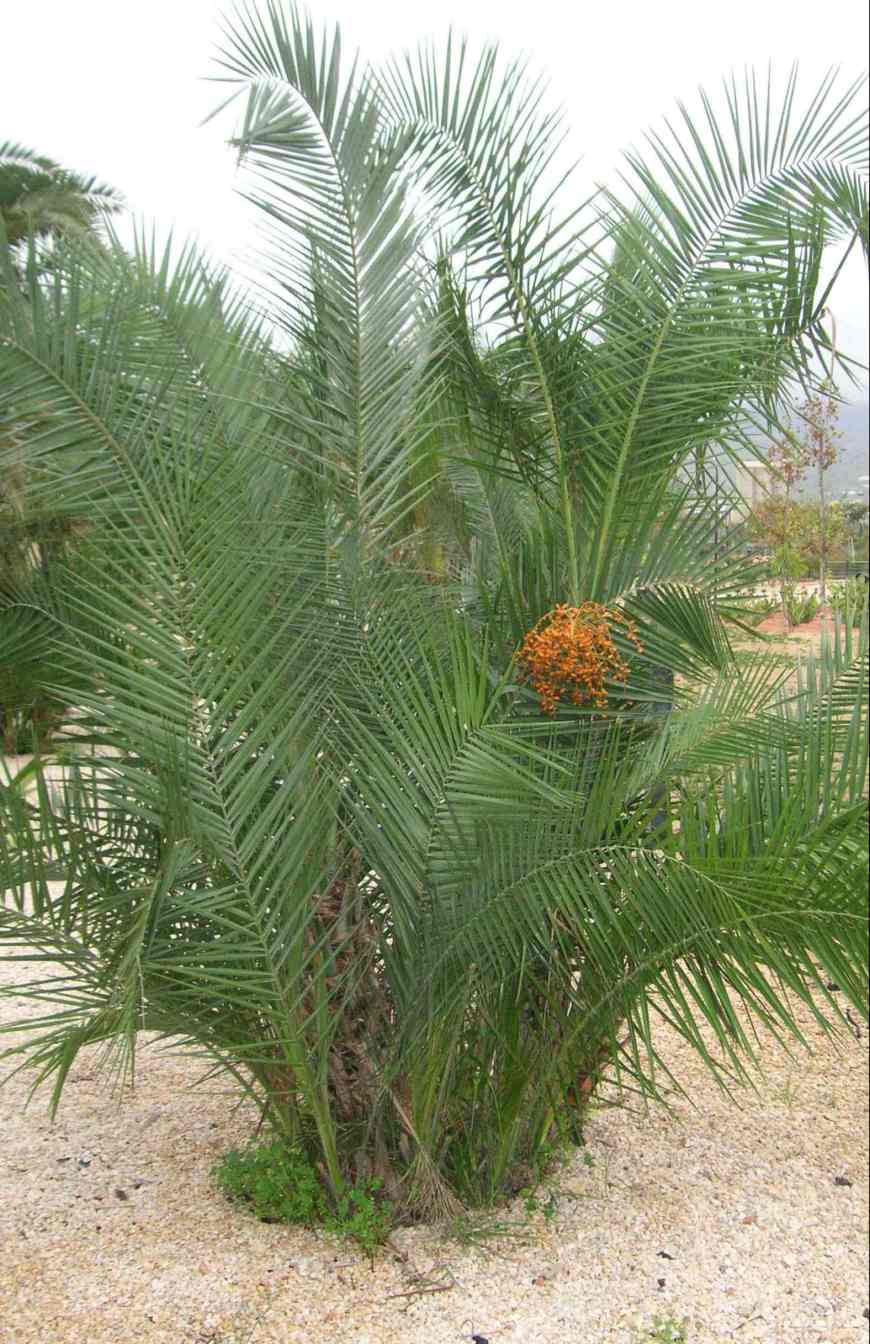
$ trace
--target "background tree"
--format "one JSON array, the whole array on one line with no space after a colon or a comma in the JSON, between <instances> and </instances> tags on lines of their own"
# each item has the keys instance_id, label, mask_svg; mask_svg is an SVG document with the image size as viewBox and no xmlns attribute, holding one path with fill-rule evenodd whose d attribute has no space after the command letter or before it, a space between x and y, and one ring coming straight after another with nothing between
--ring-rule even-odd
<instances>
[{"instance_id":1,"label":"background tree","mask_svg":"<svg viewBox=\"0 0 870 1344\"><path fill-rule=\"evenodd\" d=\"M839 453L842 434L837 428L838 412L838 402L832 387L828 384L816 394L807 398L799 412L805 424L803 442L810 465L815 469L819 495L818 505L820 542L819 563L820 595L823 602L827 597L827 568L829 545L829 510L826 489L825 474L836 461Z\"/></svg>"},{"instance_id":2,"label":"background tree","mask_svg":"<svg viewBox=\"0 0 870 1344\"><path fill-rule=\"evenodd\" d=\"M22 145L7 141L0 145L0 220L8 243L14 247L21 245L30 237L41 240L71 237L98 239L101 235L101 224L105 217L123 209L123 198L116 190L92 177L83 176Z\"/></svg>"},{"instance_id":3,"label":"background tree","mask_svg":"<svg viewBox=\"0 0 870 1344\"><path fill-rule=\"evenodd\" d=\"M865 501L845 499L838 503L842 513L844 528L849 546L848 558L853 562L858 554L866 561L870 556L868 552L868 541L870 541L870 505Z\"/></svg>"},{"instance_id":4,"label":"background tree","mask_svg":"<svg viewBox=\"0 0 870 1344\"><path fill-rule=\"evenodd\" d=\"M56 726L63 709L48 690L53 670L47 651L51 626L50 572L71 536L83 525L66 512L48 517L33 497L36 481L26 465L22 443L46 426L39 407L7 403L0 415L0 729L6 753L40 748ZM25 146L8 141L0 145L0 235L11 249L0 283L0 307L4 285L27 286L26 272L45 268L54 248L63 240L102 245L104 220L122 209L123 199L114 188L65 168L53 160Z\"/></svg>"},{"instance_id":5,"label":"background tree","mask_svg":"<svg viewBox=\"0 0 870 1344\"><path fill-rule=\"evenodd\" d=\"M789 600L794 591L794 582L805 574L808 561L804 551L806 536L802 526L806 521L807 510L783 494L773 493L754 507L749 519L749 534L761 541L770 549L772 569L779 582L780 603L787 629L792 627Z\"/></svg>"},{"instance_id":6,"label":"background tree","mask_svg":"<svg viewBox=\"0 0 870 1344\"><path fill-rule=\"evenodd\" d=\"M779 578L780 601L787 628L791 628L789 596L793 581L801 576L803 543L805 539L801 526L800 510L795 507L791 497L794 487L803 479L810 462L809 452L805 444L791 435L780 435L771 440L767 452L773 479L783 487L782 495L776 491L754 509L750 521L750 532L772 548L774 569Z\"/></svg>"},{"instance_id":7,"label":"background tree","mask_svg":"<svg viewBox=\"0 0 870 1344\"><path fill-rule=\"evenodd\" d=\"M859 507L848 513L840 501L829 501L825 529L822 528L817 502L804 500L785 500L784 496L771 496L754 509L750 522L751 533L775 551L784 547L792 553L788 577L797 579L809 577L818 572L824 540L829 559L848 559L848 541L866 538L867 509Z\"/></svg>"},{"instance_id":8,"label":"background tree","mask_svg":"<svg viewBox=\"0 0 870 1344\"><path fill-rule=\"evenodd\" d=\"M766 453L774 479L782 483L786 501L790 501L794 489L804 478L811 461L809 450L805 442L791 437L779 436L771 441Z\"/></svg>"}]
</instances>

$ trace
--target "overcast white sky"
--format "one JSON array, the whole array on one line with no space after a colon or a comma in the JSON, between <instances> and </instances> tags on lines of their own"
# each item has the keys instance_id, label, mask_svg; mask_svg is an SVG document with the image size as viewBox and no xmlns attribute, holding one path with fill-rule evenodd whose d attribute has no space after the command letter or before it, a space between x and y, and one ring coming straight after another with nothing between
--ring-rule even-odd
<instances>
[{"instance_id":1,"label":"overcast white sky","mask_svg":"<svg viewBox=\"0 0 870 1344\"><path fill-rule=\"evenodd\" d=\"M221 14L233 10L230 0L31 0L5 7L0 27L0 139L20 140L78 170L92 172L121 189L136 215L172 224L180 236L194 235L217 257L229 262L248 250L255 223L250 207L234 195L234 157L224 144L228 123L198 125L220 99L220 87L208 83ZM554 103L564 106L572 131L571 150L582 161L580 181L613 180L620 150L634 142L682 97L690 99L699 84L715 91L723 75L751 64L785 72L797 58L803 81L813 85L830 65L839 65L850 79L866 68L869 18L864 0L674 0L612 0L608 5L567 0L448 0L438 8L405 0L319 0L310 7L316 20L341 23L345 40L374 60L453 26L475 38L498 38L510 55L524 53L549 76ZM854 356L868 362L867 277L857 256L844 274L834 298L842 345Z\"/></svg>"}]
</instances>

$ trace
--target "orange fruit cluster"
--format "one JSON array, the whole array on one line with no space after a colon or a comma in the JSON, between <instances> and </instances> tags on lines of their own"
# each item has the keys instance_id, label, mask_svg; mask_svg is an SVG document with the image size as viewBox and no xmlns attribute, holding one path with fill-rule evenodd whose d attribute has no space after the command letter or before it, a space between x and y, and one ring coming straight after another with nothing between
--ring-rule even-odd
<instances>
[{"instance_id":1,"label":"orange fruit cluster","mask_svg":"<svg viewBox=\"0 0 870 1344\"><path fill-rule=\"evenodd\" d=\"M606 681L625 683L628 676L628 665L613 642L612 627L617 624L623 627L626 636L640 653L642 649L634 624L620 611L591 601L578 606L559 605L545 615L525 637L518 654L522 679L530 684L538 695L542 712L552 715L563 695L567 694L573 704L605 709L607 702Z\"/></svg>"}]
</instances>

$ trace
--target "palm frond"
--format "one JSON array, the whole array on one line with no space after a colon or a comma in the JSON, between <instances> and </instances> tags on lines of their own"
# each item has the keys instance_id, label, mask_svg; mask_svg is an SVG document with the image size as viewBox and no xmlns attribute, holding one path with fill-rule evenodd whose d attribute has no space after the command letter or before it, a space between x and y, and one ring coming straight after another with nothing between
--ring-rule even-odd
<instances>
[{"instance_id":1,"label":"palm frond","mask_svg":"<svg viewBox=\"0 0 870 1344\"><path fill-rule=\"evenodd\" d=\"M320 466L329 465L331 491L347 522L367 544L388 534L409 508L406 453L413 452L415 391L426 350L421 289L414 264L420 233L408 203L399 150L385 146L378 96L369 72L343 58L339 35L317 37L311 21L295 8L281 9L271 1L260 11L243 9L227 33L219 62L245 99L245 111L236 143L251 184L245 191L270 224L266 272L271 278L272 316L300 346L307 342L313 321L319 362L318 396L309 400L295 427L316 441ZM399 441L408 441L405 454L396 451Z\"/></svg>"}]
</instances>

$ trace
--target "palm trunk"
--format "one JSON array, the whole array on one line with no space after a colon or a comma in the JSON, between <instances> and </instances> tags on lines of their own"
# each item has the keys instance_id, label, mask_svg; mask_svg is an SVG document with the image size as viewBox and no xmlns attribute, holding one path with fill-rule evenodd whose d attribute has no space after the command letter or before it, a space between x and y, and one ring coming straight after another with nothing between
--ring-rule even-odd
<instances>
[{"instance_id":1,"label":"palm trunk","mask_svg":"<svg viewBox=\"0 0 870 1344\"><path fill-rule=\"evenodd\" d=\"M820 598L823 604L827 600L826 585L827 561L827 535L826 531L827 517L826 499L824 481L824 468L820 463L819 470L820 530L821 534L820 545Z\"/></svg>"},{"instance_id":2,"label":"palm trunk","mask_svg":"<svg viewBox=\"0 0 870 1344\"><path fill-rule=\"evenodd\" d=\"M18 745L16 716L11 706L6 706L0 715L0 723L2 723L3 751L4 755L9 756L17 754Z\"/></svg>"},{"instance_id":3,"label":"palm trunk","mask_svg":"<svg viewBox=\"0 0 870 1344\"><path fill-rule=\"evenodd\" d=\"M786 539L783 545L783 561L780 578L780 601L785 623L786 633L792 629L787 603L787 577L785 569L785 556L790 553L790 506L791 482L786 478L786 510L784 535Z\"/></svg>"}]
</instances>

